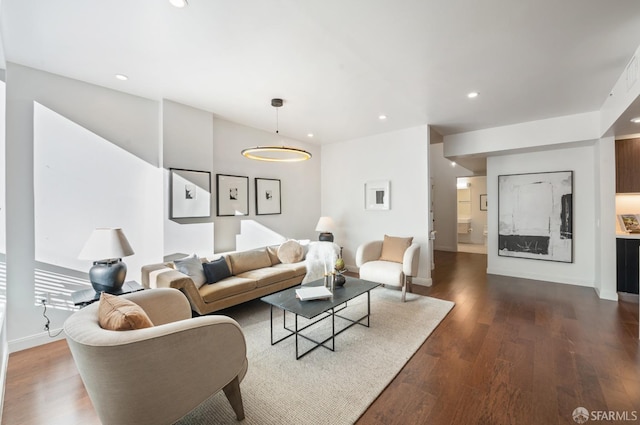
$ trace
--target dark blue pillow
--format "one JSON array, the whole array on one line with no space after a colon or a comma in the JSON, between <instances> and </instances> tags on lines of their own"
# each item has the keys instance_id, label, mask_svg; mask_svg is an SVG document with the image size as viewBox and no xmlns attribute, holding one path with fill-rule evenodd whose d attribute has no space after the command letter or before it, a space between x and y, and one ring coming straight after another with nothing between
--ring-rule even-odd
<instances>
[{"instance_id":1,"label":"dark blue pillow","mask_svg":"<svg viewBox=\"0 0 640 425\"><path fill-rule=\"evenodd\" d=\"M227 264L224 257L220 258L203 264L203 268L206 279L206 284L212 284L217 282L232 275Z\"/></svg>"}]
</instances>

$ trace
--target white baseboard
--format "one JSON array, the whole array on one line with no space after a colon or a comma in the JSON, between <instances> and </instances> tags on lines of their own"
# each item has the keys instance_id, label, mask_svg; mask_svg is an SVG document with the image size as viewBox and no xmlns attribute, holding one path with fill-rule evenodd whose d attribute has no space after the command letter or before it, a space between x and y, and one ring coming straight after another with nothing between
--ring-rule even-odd
<instances>
[{"instance_id":1,"label":"white baseboard","mask_svg":"<svg viewBox=\"0 0 640 425\"><path fill-rule=\"evenodd\" d=\"M60 331L63 329L52 329L51 332L52 335L58 335L54 337L50 337L47 332L42 332L37 334L14 340L8 342L9 352L12 353L20 351L49 343L60 340L65 338L65 333Z\"/></svg>"},{"instance_id":2,"label":"white baseboard","mask_svg":"<svg viewBox=\"0 0 640 425\"><path fill-rule=\"evenodd\" d=\"M615 301L617 302L619 300L618 293L613 291L602 291L597 288L594 288L600 299Z\"/></svg>"},{"instance_id":3,"label":"white baseboard","mask_svg":"<svg viewBox=\"0 0 640 425\"><path fill-rule=\"evenodd\" d=\"M595 288L595 285L593 281L585 281L577 280L573 277L563 276L555 276L551 277L545 274L525 273L517 270L507 269L493 268L487 267L487 274L492 274L512 277L556 283Z\"/></svg>"}]
</instances>

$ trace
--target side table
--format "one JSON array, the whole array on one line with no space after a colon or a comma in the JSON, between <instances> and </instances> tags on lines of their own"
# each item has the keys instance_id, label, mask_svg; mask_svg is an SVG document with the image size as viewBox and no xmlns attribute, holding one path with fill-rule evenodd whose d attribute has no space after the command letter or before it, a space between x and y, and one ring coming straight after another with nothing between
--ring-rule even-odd
<instances>
[{"instance_id":1,"label":"side table","mask_svg":"<svg viewBox=\"0 0 640 425\"><path fill-rule=\"evenodd\" d=\"M73 292L71 295L74 305L84 307L100 299L100 293L98 293L92 288L87 289ZM142 285L135 281L126 281L123 285L120 291L112 295L121 295L139 291L146 289Z\"/></svg>"}]
</instances>

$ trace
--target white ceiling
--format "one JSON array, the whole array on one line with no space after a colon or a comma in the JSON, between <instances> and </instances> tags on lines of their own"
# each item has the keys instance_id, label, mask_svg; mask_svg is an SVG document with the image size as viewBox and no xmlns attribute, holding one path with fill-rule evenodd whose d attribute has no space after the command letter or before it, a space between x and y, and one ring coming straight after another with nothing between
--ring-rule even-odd
<instances>
[{"instance_id":1,"label":"white ceiling","mask_svg":"<svg viewBox=\"0 0 640 425\"><path fill-rule=\"evenodd\" d=\"M286 103L280 110L280 134L307 142L307 132L315 133L314 142L329 143L429 123L443 135L599 109L640 43L640 0L189 0L189 7L177 10L165 0L1 0L1 32L6 60L149 98L169 99L203 109L229 120L275 132L275 114L269 99L280 96ZM480 97L469 101L467 92L480 91ZM117 72L130 76L125 82L114 79ZM377 119L382 112L389 117L385 122Z\"/></svg>"}]
</instances>

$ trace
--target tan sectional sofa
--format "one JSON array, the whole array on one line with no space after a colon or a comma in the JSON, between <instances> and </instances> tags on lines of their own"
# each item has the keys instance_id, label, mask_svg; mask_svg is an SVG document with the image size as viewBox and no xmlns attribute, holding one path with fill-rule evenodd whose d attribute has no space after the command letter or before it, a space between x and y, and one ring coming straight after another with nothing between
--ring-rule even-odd
<instances>
[{"instance_id":1,"label":"tan sectional sofa","mask_svg":"<svg viewBox=\"0 0 640 425\"><path fill-rule=\"evenodd\" d=\"M142 283L145 288L155 288L170 287L178 289L184 293L190 302L192 310L201 315L207 314L219 310L279 291L302 283L307 271L304 259L298 262L288 263L282 263L278 257L278 246L247 251L230 253L223 256L232 275L212 284L204 284L198 289L191 277L177 270L172 262L147 265L142 267ZM201 258L202 262L218 259L222 255L216 255L210 258Z\"/></svg>"}]
</instances>

